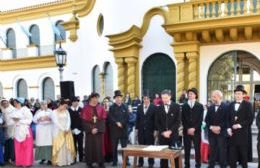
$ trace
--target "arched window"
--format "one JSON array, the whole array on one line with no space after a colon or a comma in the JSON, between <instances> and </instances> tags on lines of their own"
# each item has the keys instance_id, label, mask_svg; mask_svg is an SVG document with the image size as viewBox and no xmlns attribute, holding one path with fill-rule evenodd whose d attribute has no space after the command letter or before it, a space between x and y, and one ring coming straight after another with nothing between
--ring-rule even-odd
<instances>
[{"instance_id":1,"label":"arched window","mask_svg":"<svg viewBox=\"0 0 260 168\"><path fill-rule=\"evenodd\" d=\"M0 83L0 98L1 98L5 97L3 95L3 86L1 82Z\"/></svg>"},{"instance_id":2,"label":"arched window","mask_svg":"<svg viewBox=\"0 0 260 168\"><path fill-rule=\"evenodd\" d=\"M38 55L40 55L40 48L39 50L40 44L40 31L38 25L35 25L35 24L31 26L29 30L31 34L31 35L30 39L29 37L30 45L36 45L34 46L38 47Z\"/></svg>"},{"instance_id":3,"label":"arched window","mask_svg":"<svg viewBox=\"0 0 260 168\"><path fill-rule=\"evenodd\" d=\"M113 85L113 72L112 65L108 62L106 62L104 66L105 78L105 96L109 96L112 97L113 95L113 90L114 92Z\"/></svg>"},{"instance_id":4,"label":"arched window","mask_svg":"<svg viewBox=\"0 0 260 168\"><path fill-rule=\"evenodd\" d=\"M96 65L93 69L92 74L92 80L93 92L96 92L100 94L101 90L101 84L99 74L100 74L100 70L99 66Z\"/></svg>"},{"instance_id":5,"label":"arched window","mask_svg":"<svg viewBox=\"0 0 260 168\"><path fill-rule=\"evenodd\" d=\"M104 26L104 17L101 13L98 18L97 25L97 31L99 36L101 36L103 34Z\"/></svg>"},{"instance_id":6,"label":"arched window","mask_svg":"<svg viewBox=\"0 0 260 168\"><path fill-rule=\"evenodd\" d=\"M19 81L18 79L17 86L17 97L29 98L28 97L28 90L26 81L24 79L20 79Z\"/></svg>"},{"instance_id":7,"label":"arched window","mask_svg":"<svg viewBox=\"0 0 260 168\"><path fill-rule=\"evenodd\" d=\"M6 35L7 41L6 39L7 47L8 48L12 50L12 57L15 58L17 57L16 50L16 40L15 31L11 28L7 30Z\"/></svg>"},{"instance_id":8,"label":"arched window","mask_svg":"<svg viewBox=\"0 0 260 168\"><path fill-rule=\"evenodd\" d=\"M66 38L66 32L63 25L62 26L63 21L57 21L56 24L55 24L59 31L60 32L60 36L59 36L55 34L55 42L63 41L64 40L65 42Z\"/></svg>"},{"instance_id":9,"label":"arched window","mask_svg":"<svg viewBox=\"0 0 260 168\"><path fill-rule=\"evenodd\" d=\"M35 25L35 24L31 26L29 30L31 34L30 40L30 44L33 45L40 46L40 31L38 25Z\"/></svg>"},{"instance_id":10,"label":"arched window","mask_svg":"<svg viewBox=\"0 0 260 168\"><path fill-rule=\"evenodd\" d=\"M42 85L42 93L43 97L42 95L43 100L47 100L45 99L49 98L53 100L55 100L55 88L54 81L49 77L48 77L44 79Z\"/></svg>"},{"instance_id":11,"label":"arched window","mask_svg":"<svg viewBox=\"0 0 260 168\"><path fill-rule=\"evenodd\" d=\"M253 101L254 95L254 87L260 83L260 60L252 54L245 51L241 51L235 50L237 51L233 51L227 52L221 55L214 61L209 69L208 74L208 85L207 90L208 96L208 100L210 100L211 94L215 89L219 90L223 92L223 99L226 101L232 101L234 98L234 90L237 85L244 85L245 89L247 92L247 96L249 96L251 101Z\"/></svg>"}]
</instances>

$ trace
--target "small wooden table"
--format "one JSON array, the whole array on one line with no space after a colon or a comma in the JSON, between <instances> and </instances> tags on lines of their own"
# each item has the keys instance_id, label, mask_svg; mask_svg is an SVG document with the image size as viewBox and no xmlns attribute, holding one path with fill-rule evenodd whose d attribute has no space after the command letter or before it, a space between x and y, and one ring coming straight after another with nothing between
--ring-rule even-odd
<instances>
[{"instance_id":1,"label":"small wooden table","mask_svg":"<svg viewBox=\"0 0 260 168\"><path fill-rule=\"evenodd\" d=\"M127 148L122 148L123 154L123 168L126 168L127 157L130 156L134 156L134 162L133 167L136 168L137 166L137 157L141 157L154 158L166 159L170 160L170 164L171 168L175 168L175 159L178 158L179 164L179 168L182 168L182 155L181 150L178 150L164 149L160 151L148 151L142 150L146 147L148 147L149 146L141 145L133 145L129 146L125 147Z\"/></svg>"}]
</instances>

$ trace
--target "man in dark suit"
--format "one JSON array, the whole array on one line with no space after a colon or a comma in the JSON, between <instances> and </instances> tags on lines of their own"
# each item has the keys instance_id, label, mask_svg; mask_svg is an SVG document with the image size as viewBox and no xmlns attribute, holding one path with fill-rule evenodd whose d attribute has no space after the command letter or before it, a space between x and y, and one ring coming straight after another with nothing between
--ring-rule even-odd
<instances>
[{"instance_id":1,"label":"man in dark suit","mask_svg":"<svg viewBox=\"0 0 260 168\"><path fill-rule=\"evenodd\" d=\"M228 133L230 137L229 150L230 164L230 168L236 168L237 166L237 162L239 158L240 155L241 158L241 163L243 168L247 168L247 164L248 142L248 134L249 127L252 122L253 118L253 109L251 103L248 102L243 100L243 99L246 94L246 92L243 85L238 85L234 91L235 99L235 101L231 103L229 108L228 127Z\"/></svg>"},{"instance_id":2,"label":"man in dark suit","mask_svg":"<svg viewBox=\"0 0 260 168\"><path fill-rule=\"evenodd\" d=\"M113 166L117 166L118 158L118 147L119 141L120 139L121 146L122 148L127 146L128 135L127 134L128 113L128 108L123 104L121 91L117 90L116 90L114 94L115 103L110 107L108 115L108 119L110 127L111 138L112 144L113 162ZM129 161L127 161L127 165L130 165Z\"/></svg>"},{"instance_id":3,"label":"man in dark suit","mask_svg":"<svg viewBox=\"0 0 260 168\"><path fill-rule=\"evenodd\" d=\"M211 99L213 103L208 109L206 117L206 124L209 131L208 135L209 139L210 152L209 163L209 168L214 168L215 166L215 162L217 161L217 157L219 159L219 163L221 168L226 168L227 162L226 164L227 156L227 117L229 112L229 108L228 105L223 102L222 101L223 95L221 91L217 90L212 92L212 94Z\"/></svg>"},{"instance_id":4,"label":"man in dark suit","mask_svg":"<svg viewBox=\"0 0 260 168\"><path fill-rule=\"evenodd\" d=\"M82 111L82 109L83 108L79 107L79 99L77 97L73 97L71 101L72 103L72 104L68 111L69 111L70 116L71 120L71 128L73 135L74 142L75 148L77 152L79 155L79 161L82 162L83 160L83 128L81 120L80 115ZM75 161L76 163L76 158Z\"/></svg>"},{"instance_id":5,"label":"man in dark suit","mask_svg":"<svg viewBox=\"0 0 260 168\"><path fill-rule=\"evenodd\" d=\"M180 126L180 106L177 104L171 101L171 91L169 90L165 90L161 92L161 96L163 103L164 104L160 105L157 109L156 116L156 128L158 129L159 135L159 144L162 145L169 145L170 148L173 144L174 139L178 138L178 130ZM163 168L167 168L168 166L168 160L162 159L160 163L160 167ZM178 165L178 161L176 160L175 159L176 166Z\"/></svg>"},{"instance_id":6,"label":"man in dark suit","mask_svg":"<svg viewBox=\"0 0 260 168\"><path fill-rule=\"evenodd\" d=\"M256 123L258 130L257 145L258 159L258 168L260 168L260 112L258 112L256 119Z\"/></svg>"},{"instance_id":7,"label":"man in dark suit","mask_svg":"<svg viewBox=\"0 0 260 168\"><path fill-rule=\"evenodd\" d=\"M148 94L147 94L143 96L143 104L139 105L137 109L137 115L136 122L136 126L135 126L138 139L138 144L143 145L154 145L155 137L155 120L156 106L150 103L150 99ZM153 158L149 158L148 160L149 168L152 168L154 164L154 160ZM144 162L142 157L140 157L138 167L143 167L143 164Z\"/></svg>"},{"instance_id":8,"label":"man in dark suit","mask_svg":"<svg viewBox=\"0 0 260 168\"><path fill-rule=\"evenodd\" d=\"M200 151L201 137L201 127L203 119L203 114L204 110L203 105L196 101L198 97L198 92L196 88L192 88L187 91L188 93L188 102L182 105L182 118L183 130L184 142L185 162L185 168L190 168L190 154L191 146L192 142L193 142L195 150L195 159L196 163L195 168L200 168L201 164L201 155Z\"/></svg>"}]
</instances>

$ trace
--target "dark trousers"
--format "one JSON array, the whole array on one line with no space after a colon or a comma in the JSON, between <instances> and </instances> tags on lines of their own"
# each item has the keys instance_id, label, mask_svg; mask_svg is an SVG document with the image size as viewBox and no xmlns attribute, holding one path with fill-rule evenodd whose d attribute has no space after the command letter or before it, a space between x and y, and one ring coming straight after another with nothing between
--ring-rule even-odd
<instances>
[{"instance_id":1,"label":"dark trousers","mask_svg":"<svg viewBox=\"0 0 260 168\"><path fill-rule=\"evenodd\" d=\"M229 151L230 167L231 168L235 168L237 167L237 163L240 155L241 159L241 164L243 168L247 168L248 167L247 164L248 157L247 156L248 152L248 148L247 145L238 145L230 144Z\"/></svg>"},{"instance_id":2,"label":"dark trousers","mask_svg":"<svg viewBox=\"0 0 260 168\"><path fill-rule=\"evenodd\" d=\"M111 137L112 147L113 160L113 164L117 164L118 160L118 147L119 141L120 141L122 149L123 148L127 146L127 138L123 137L120 138L116 137Z\"/></svg>"},{"instance_id":3,"label":"dark trousers","mask_svg":"<svg viewBox=\"0 0 260 168\"><path fill-rule=\"evenodd\" d=\"M184 134L184 144L185 160L185 168L190 168L190 157L191 145L193 141L195 152L195 159L196 163L195 167L198 168L201 166L201 155L200 151L201 137L201 133L197 133L193 136L189 136L191 135Z\"/></svg>"},{"instance_id":4,"label":"dark trousers","mask_svg":"<svg viewBox=\"0 0 260 168\"><path fill-rule=\"evenodd\" d=\"M257 145L258 159L258 168L260 168L260 143L258 139Z\"/></svg>"},{"instance_id":5,"label":"dark trousers","mask_svg":"<svg viewBox=\"0 0 260 168\"><path fill-rule=\"evenodd\" d=\"M8 138L5 142L5 147L4 156L4 160L6 161L10 160L13 161L15 160L14 149L14 141L11 137L9 140Z\"/></svg>"},{"instance_id":6,"label":"dark trousers","mask_svg":"<svg viewBox=\"0 0 260 168\"><path fill-rule=\"evenodd\" d=\"M219 135L209 135L209 143L210 149L209 164L209 168L214 168L215 164L218 158L219 163L221 168L225 168L227 164L226 162L227 158L227 141L226 137Z\"/></svg>"},{"instance_id":7,"label":"dark trousers","mask_svg":"<svg viewBox=\"0 0 260 168\"><path fill-rule=\"evenodd\" d=\"M159 144L161 145L165 145L172 146L173 140L173 138L165 138L161 136L159 138ZM160 162L160 168L168 168L168 160L166 159L161 159ZM179 163L178 159L179 158L175 159L175 168L178 168L179 167Z\"/></svg>"},{"instance_id":8,"label":"dark trousers","mask_svg":"<svg viewBox=\"0 0 260 168\"><path fill-rule=\"evenodd\" d=\"M139 134L142 133L142 135L138 135L138 141L139 145L154 145L154 141L153 132L148 135L147 134L144 130L143 132L139 132ZM144 162L144 161L143 157L139 157L139 158L138 162L140 166L143 166ZM152 158L148 158L148 164L150 165L154 165L154 159Z\"/></svg>"},{"instance_id":9,"label":"dark trousers","mask_svg":"<svg viewBox=\"0 0 260 168\"><path fill-rule=\"evenodd\" d=\"M83 133L79 133L81 134L75 135L73 134L74 143L75 147L76 153L78 153L79 157L79 161L82 162L83 160Z\"/></svg>"}]
</instances>

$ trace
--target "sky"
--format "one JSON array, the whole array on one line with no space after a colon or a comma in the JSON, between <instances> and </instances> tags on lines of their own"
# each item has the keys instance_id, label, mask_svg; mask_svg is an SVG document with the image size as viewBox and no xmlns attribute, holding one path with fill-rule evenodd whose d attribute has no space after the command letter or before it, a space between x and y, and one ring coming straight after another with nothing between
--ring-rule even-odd
<instances>
[{"instance_id":1,"label":"sky","mask_svg":"<svg viewBox=\"0 0 260 168\"><path fill-rule=\"evenodd\" d=\"M44 3L49 2L60 1L58 0L0 0L0 11L4 11L7 10L20 8L28 6L32 6L32 5Z\"/></svg>"}]
</instances>

